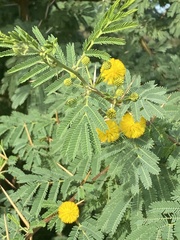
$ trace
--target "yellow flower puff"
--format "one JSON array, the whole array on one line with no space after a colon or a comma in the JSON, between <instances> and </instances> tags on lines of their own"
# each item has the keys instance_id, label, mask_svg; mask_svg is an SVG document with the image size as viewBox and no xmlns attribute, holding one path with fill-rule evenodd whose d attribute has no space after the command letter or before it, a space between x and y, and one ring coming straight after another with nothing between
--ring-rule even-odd
<instances>
[{"instance_id":1,"label":"yellow flower puff","mask_svg":"<svg viewBox=\"0 0 180 240\"><path fill-rule=\"evenodd\" d=\"M79 209L77 205L73 202L69 201L65 201L67 202L64 202L59 206L58 211L58 215L61 220L65 223L70 223L68 224L75 222L79 216Z\"/></svg>"},{"instance_id":2,"label":"yellow flower puff","mask_svg":"<svg viewBox=\"0 0 180 240\"><path fill-rule=\"evenodd\" d=\"M104 82L108 82L106 83L110 85L115 85L115 81L121 81L119 82L123 83L126 71L126 69L124 65L121 61L117 59L111 58L108 62L110 63L110 67L108 68L106 68L103 64L100 70L101 74L101 78L102 77Z\"/></svg>"},{"instance_id":3,"label":"yellow flower puff","mask_svg":"<svg viewBox=\"0 0 180 240\"><path fill-rule=\"evenodd\" d=\"M133 117L130 113L126 113L123 117L120 123L120 130L126 137L131 138L138 138L144 134L146 126L146 120L142 117L141 116L140 121L136 122L135 121Z\"/></svg>"},{"instance_id":4,"label":"yellow flower puff","mask_svg":"<svg viewBox=\"0 0 180 240\"><path fill-rule=\"evenodd\" d=\"M117 123L115 121L111 120L107 120L106 123L108 127L108 129L104 132L99 129L96 129L96 130L98 134L98 136L101 142L112 142L116 141L119 137L120 133L119 131L119 127Z\"/></svg>"}]
</instances>

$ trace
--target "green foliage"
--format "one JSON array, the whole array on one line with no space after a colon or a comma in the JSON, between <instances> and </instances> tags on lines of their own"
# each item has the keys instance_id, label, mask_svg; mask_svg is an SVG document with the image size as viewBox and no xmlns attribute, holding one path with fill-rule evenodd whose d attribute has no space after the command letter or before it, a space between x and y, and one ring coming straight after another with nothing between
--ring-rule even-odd
<instances>
[{"instance_id":1,"label":"green foliage","mask_svg":"<svg viewBox=\"0 0 180 240\"><path fill-rule=\"evenodd\" d=\"M8 57L6 64L7 69L1 82L0 94L5 97L8 93L8 102L11 107L11 113L0 115L0 174L1 180L0 191L0 235L1 239L38 239L39 229L45 229L52 234L51 239L123 240L148 239L179 239L180 210L179 163L180 157L179 148L179 109L180 95L178 91L178 54L174 52L175 46L171 49L170 41L178 41L179 32L177 27L178 1L171 2L168 10L166 31L162 28L163 20L158 19L154 2L140 0L91 2L71 1L58 1L49 3L47 0L35 2L47 13L36 28L21 22L12 30L0 32L1 58ZM142 117L146 120L145 132L139 138L128 138L123 131L118 133L119 137L116 141L112 140L114 132L107 124L106 111L111 108L115 109L116 115L113 120L118 126L123 116L128 112L132 113L134 121L138 124ZM111 58L116 58L119 53L121 49L121 56L126 68L125 78L121 86L109 85L103 81L100 68L103 60L107 61ZM58 207L65 201L76 202L80 211L77 221L70 225L63 223L58 215ZM71 22L75 23L67 35L67 40L77 29L77 25L83 28L83 36L70 37L71 42L65 41L64 33ZM132 125L127 121L127 131L140 131L140 125ZM54 34L48 34L46 27L50 26L54 19ZM87 64L83 64L82 59L87 56L90 60ZM103 134L108 135L108 142L102 141ZM86 26L93 27L93 31L89 33ZM64 79L69 79L71 84L65 85ZM121 96L116 96L117 89L122 92ZM58 17L62 13L62 22ZM142 58L139 62L140 54Z\"/></svg>"}]
</instances>

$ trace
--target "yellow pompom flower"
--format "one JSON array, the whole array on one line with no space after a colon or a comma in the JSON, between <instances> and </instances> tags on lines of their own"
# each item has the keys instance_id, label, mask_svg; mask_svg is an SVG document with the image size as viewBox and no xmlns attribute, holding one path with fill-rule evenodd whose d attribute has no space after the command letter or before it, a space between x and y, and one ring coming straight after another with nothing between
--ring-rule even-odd
<instances>
[{"instance_id":1,"label":"yellow pompom flower","mask_svg":"<svg viewBox=\"0 0 180 240\"><path fill-rule=\"evenodd\" d=\"M133 117L130 113L126 113L123 117L120 123L120 130L126 137L131 138L138 138L144 134L146 126L146 120L142 117L141 116L140 121L135 122L134 118Z\"/></svg>"},{"instance_id":2,"label":"yellow pompom flower","mask_svg":"<svg viewBox=\"0 0 180 240\"><path fill-rule=\"evenodd\" d=\"M101 142L112 142L116 141L119 137L120 133L119 131L119 127L117 123L115 121L111 120L107 120L106 123L108 127L108 129L104 132L99 129L96 129L96 130L98 134L98 136Z\"/></svg>"},{"instance_id":3,"label":"yellow pompom flower","mask_svg":"<svg viewBox=\"0 0 180 240\"><path fill-rule=\"evenodd\" d=\"M126 69L124 65L121 61L117 59L111 58L109 61L110 68L105 68L104 63L102 66L100 70L101 74L101 76L104 82L108 82L106 83L110 85L115 85L115 82L120 81L121 85L123 83L126 71Z\"/></svg>"},{"instance_id":4,"label":"yellow pompom flower","mask_svg":"<svg viewBox=\"0 0 180 240\"><path fill-rule=\"evenodd\" d=\"M74 222L78 219L79 215L79 209L77 205L74 202L68 201L64 202L63 202L58 209L58 215L61 220L65 223L69 223L69 224Z\"/></svg>"}]
</instances>

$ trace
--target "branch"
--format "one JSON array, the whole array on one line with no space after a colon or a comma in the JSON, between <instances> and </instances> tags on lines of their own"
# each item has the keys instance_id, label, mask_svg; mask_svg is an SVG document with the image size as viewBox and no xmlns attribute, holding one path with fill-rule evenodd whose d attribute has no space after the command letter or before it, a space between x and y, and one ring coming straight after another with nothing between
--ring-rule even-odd
<instances>
[{"instance_id":1,"label":"branch","mask_svg":"<svg viewBox=\"0 0 180 240\"><path fill-rule=\"evenodd\" d=\"M0 185L0 187L6 197L13 207L23 222L28 229L29 229L30 226L29 223L19 210L15 204L9 196L3 187Z\"/></svg>"},{"instance_id":2,"label":"branch","mask_svg":"<svg viewBox=\"0 0 180 240\"><path fill-rule=\"evenodd\" d=\"M29 141L30 145L33 146L33 143L30 135L26 124L24 122L24 127Z\"/></svg>"}]
</instances>

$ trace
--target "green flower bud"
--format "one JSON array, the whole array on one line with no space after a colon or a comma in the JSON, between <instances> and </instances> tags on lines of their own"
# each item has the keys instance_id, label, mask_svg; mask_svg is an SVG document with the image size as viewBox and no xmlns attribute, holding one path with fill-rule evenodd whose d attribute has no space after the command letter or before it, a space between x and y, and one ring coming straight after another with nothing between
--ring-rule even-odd
<instances>
[{"instance_id":1,"label":"green flower bud","mask_svg":"<svg viewBox=\"0 0 180 240\"><path fill-rule=\"evenodd\" d=\"M136 101L139 97L139 95L135 92L133 92L129 97L130 100L132 101Z\"/></svg>"},{"instance_id":2,"label":"green flower bud","mask_svg":"<svg viewBox=\"0 0 180 240\"><path fill-rule=\"evenodd\" d=\"M112 108L111 108L107 110L106 115L107 117L111 119L116 117L116 110Z\"/></svg>"},{"instance_id":3,"label":"green flower bud","mask_svg":"<svg viewBox=\"0 0 180 240\"><path fill-rule=\"evenodd\" d=\"M111 67L111 63L109 61L105 61L102 65L102 69L105 70L109 70Z\"/></svg>"},{"instance_id":4,"label":"green flower bud","mask_svg":"<svg viewBox=\"0 0 180 240\"><path fill-rule=\"evenodd\" d=\"M122 89L117 89L115 93L115 96L118 97L119 97L123 96L124 92L124 90Z\"/></svg>"},{"instance_id":5,"label":"green flower bud","mask_svg":"<svg viewBox=\"0 0 180 240\"><path fill-rule=\"evenodd\" d=\"M73 79L77 78L76 77L76 75L75 74L71 72L70 74L70 78Z\"/></svg>"},{"instance_id":6,"label":"green flower bud","mask_svg":"<svg viewBox=\"0 0 180 240\"><path fill-rule=\"evenodd\" d=\"M71 86L72 84L72 80L70 78L66 78L63 83L64 83L65 86Z\"/></svg>"},{"instance_id":7,"label":"green flower bud","mask_svg":"<svg viewBox=\"0 0 180 240\"><path fill-rule=\"evenodd\" d=\"M118 78L114 80L114 85L118 87L122 85L124 81L124 76L122 77L118 77Z\"/></svg>"},{"instance_id":8,"label":"green flower bud","mask_svg":"<svg viewBox=\"0 0 180 240\"><path fill-rule=\"evenodd\" d=\"M73 106L76 102L76 99L75 98L71 98L67 100L65 104L69 106Z\"/></svg>"},{"instance_id":9,"label":"green flower bud","mask_svg":"<svg viewBox=\"0 0 180 240\"><path fill-rule=\"evenodd\" d=\"M84 65L88 65L90 62L90 58L88 56L84 56L81 61L82 64Z\"/></svg>"}]
</instances>

